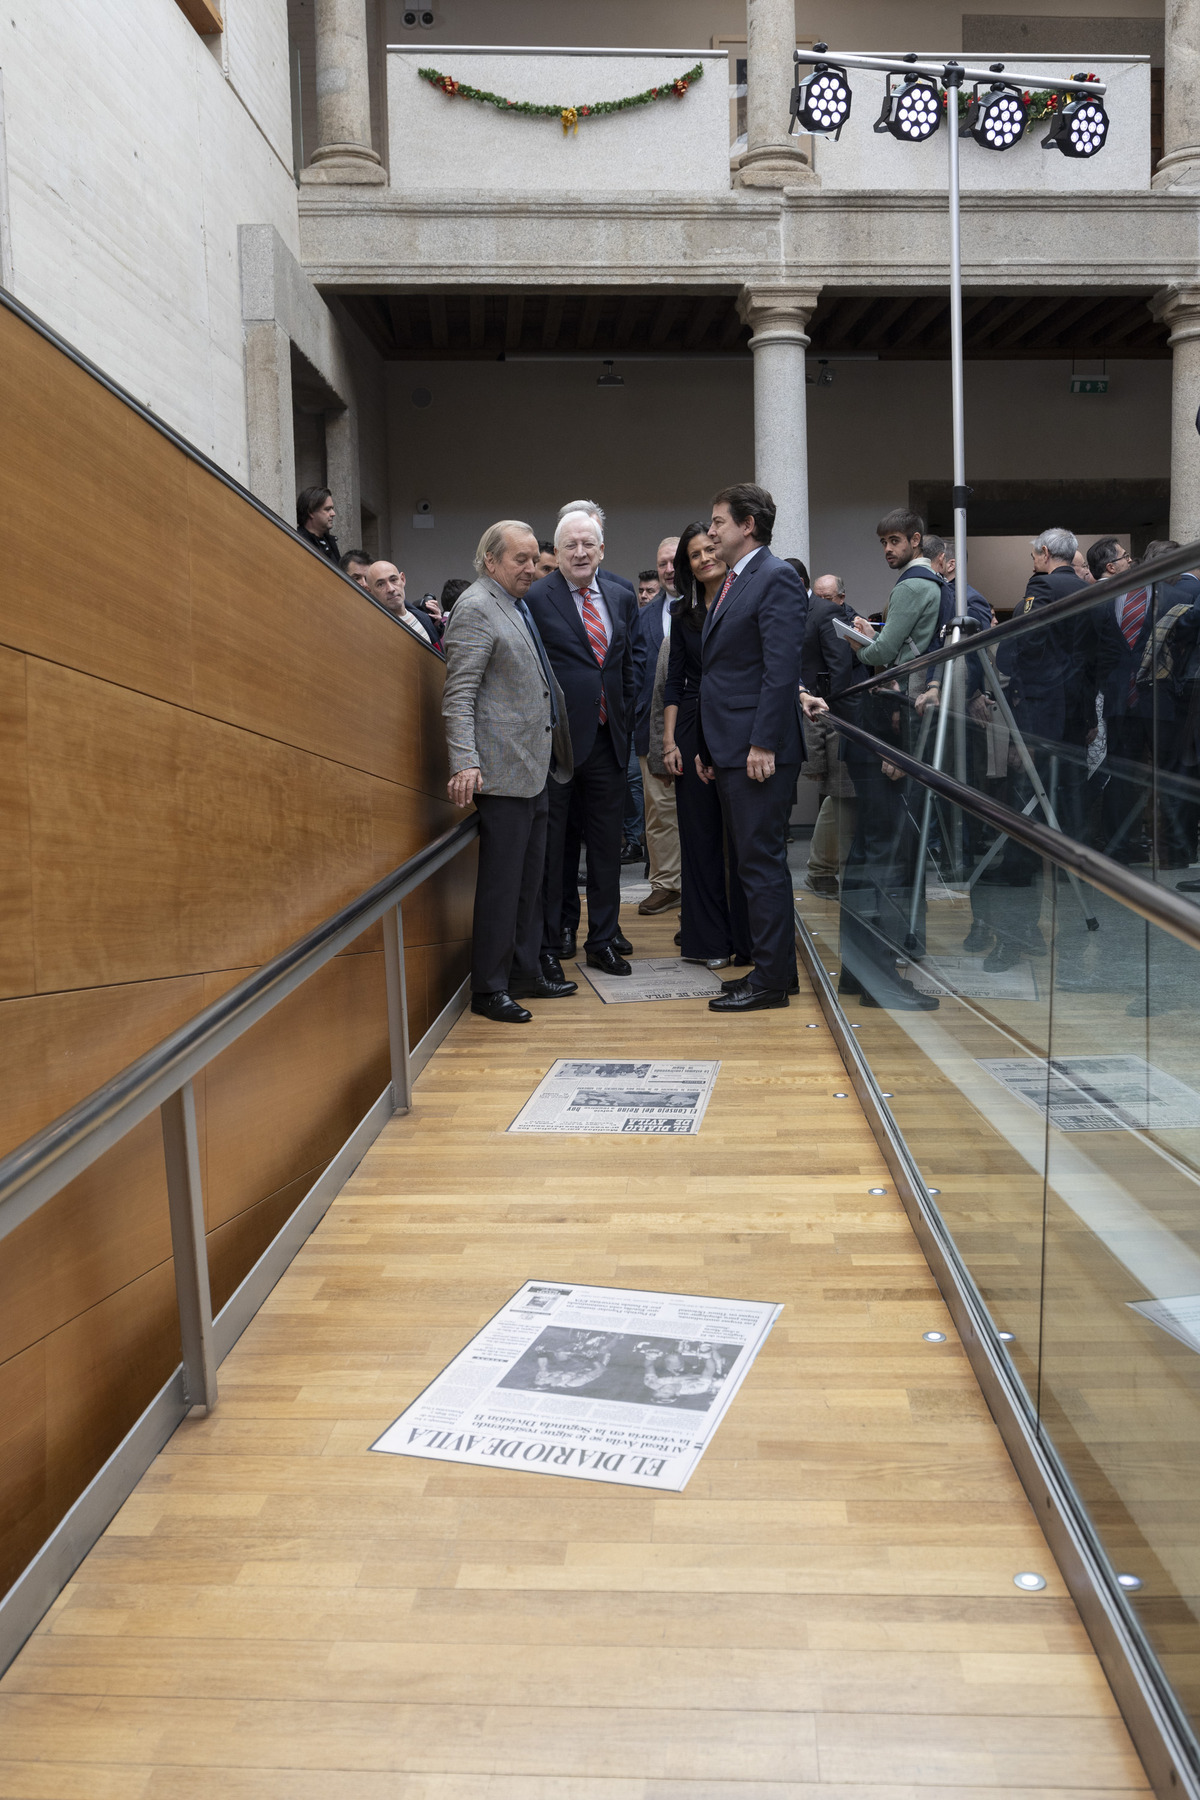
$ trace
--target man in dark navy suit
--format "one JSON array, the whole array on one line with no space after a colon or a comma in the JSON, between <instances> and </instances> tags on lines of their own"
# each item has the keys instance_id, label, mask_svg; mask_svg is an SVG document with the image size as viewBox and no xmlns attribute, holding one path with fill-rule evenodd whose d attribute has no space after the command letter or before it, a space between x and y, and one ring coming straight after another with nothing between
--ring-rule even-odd
<instances>
[{"instance_id":1,"label":"man in dark navy suit","mask_svg":"<svg viewBox=\"0 0 1200 1800\"><path fill-rule=\"evenodd\" d=\"M555 533L559 570L531 586L526 599L565 699L576 772L570 784L559 785L550 799L545 889L544 957L558 957L562 948L564 904L564 850L573 800L587 852L588 964L612 974L627 975L631 969L613 943L619 935L620 857L625 789L639 662L636 652L637 602L629 585L599 572L604 548L600 526L591 511L573 511L561 517Z\"/></svg>"},{"instance_id":2,"label":"man in dark navy suit","mask_svg":"<svg viewBox=\"0 0 1200 1800\"><path fill-rule=\"evenodd\" d=\"M786 850L786 828L803 753L802 711L813 717L827 710L825 701L800 690L800 666L808 597L797 571L768 550L777 510L770 494L754 484L737 484L714 496L709 532L729 571L704 625L699 717L701 751L696 760L701 779L717 783L726 828L734 843L751 929L754 970L708 1004L716 1012L741 1012L787 1006L796 982L794 903Z\"/></svg>"}]
</instances>

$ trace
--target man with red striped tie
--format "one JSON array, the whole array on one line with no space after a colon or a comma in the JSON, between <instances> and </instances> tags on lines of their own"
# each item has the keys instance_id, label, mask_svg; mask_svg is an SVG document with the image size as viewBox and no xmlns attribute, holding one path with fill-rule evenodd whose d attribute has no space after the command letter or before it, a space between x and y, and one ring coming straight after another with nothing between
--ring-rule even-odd
<instances>
[{"instance_id":1,"label":"man with red striped tie","mask_svg":"<svg viewBox=\"0 0 1200 1800\"><path fill-rule=\"evenodd\" d=\"M526 600L565 698L574 759L573 780L552 790L548 823L542 968L559 956L562 944L564 888L563 853L572 802L577 807L587 854L588 931L585 945L587 964L613 975L630 975L631 968L613 942L620 936L620 858L626 781L637 684L637 601L630 587L600 571L604 548L600 525L592 512L572 511L560 519L554 537L559 569L530 587Z\"/></svg>"}]
</instances>

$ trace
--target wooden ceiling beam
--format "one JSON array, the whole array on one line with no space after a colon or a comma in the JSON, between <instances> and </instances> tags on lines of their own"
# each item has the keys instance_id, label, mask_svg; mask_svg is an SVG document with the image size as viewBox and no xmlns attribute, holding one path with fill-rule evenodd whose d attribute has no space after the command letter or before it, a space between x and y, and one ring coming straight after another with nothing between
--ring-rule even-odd
<instances>
[{"instance_id":1,"label":"wooden ceiling beam","mask_svg":"<svg viewBox=\"0 0 1200 1800\"><path fill-rule=\"evenodd\" d=\"M438 294L430 294L427 299L432 343L435 349L444 350L448 348L449 338L446 303L445 296Z\"/></svg>"},{"instance_id":2,"label":"wooden ceiling beam","mask_svg":"<svg viewBox=\"0 0 1200 1800\"><path fill-rule=\"evenodd\" d=\"M890 348L894 349L908 344L923 334L928 327L944 312L948 312L948 301L943 295L928 298L913 305L899 332L893 338Z\"/></svg>"},{"instance_id":3,"label":"wooden ceiling beam","mask_svg":"<svg viewBox=\"0 0 1200 1800\"><path fill-rule=\"evenodd\" d=\"M698 348L707 333L720 306L720 298L713 296L707 296L697 300L684 334L684 347L689 350Z\"/></svg>"},{"instance_id":4,"label":"wooden ceiling beam","mask_svg":"<svg viewBox=\"0 0 1200 1800\"><path fill-rule=\"evenodd\" d=\"M682 304L679 295L668 295L661 299L649 332L649 347L658 348L664 343L676 321Z\"/></svg>"},{"instance_id":5,"label":"wooden ceiling beam","mask_svg":"<svg viewBox=\"0 0 1200 1800\"><path fill-rule=\"evenodd\" d=\"M486 301L483 295L474 294L469 297L468 310L468 337L469 347L473 350L480 350L484 344L486 325Z\"/></svg>"},{"instance_id":6,"label":"wooden ceiling beam","mask_svg":"<svg viewBox=\"0 0 1200 1800\"><path fill-rule=\"evenodd\" d=\"M613 339L614 347L627 348L642 307L642 299L637 296L627 296L622 302L618 312Z\"/></svg>"},{"instance_id":7,"label":"wooden ceiling beam","mask_svg":"<svg viewBox=\"0 0 1200 1800\"><path fill-rule=\"evenodd\" d=\"M560 294L550 294L547 298L542 327L542 349L549 351L556 348L561 327L564 307L564 296Z\"/></svg>"},{"instance_id":8,"label":"wooden ceiling beam","mask_svg":"<svg viewBox=\"0 0 1200 1800\"><path fill-rule=\"evenodd\" d=\"M596 333L601 317L604 297L590 294L584 303L576 337L576 349L585 350L593 346Z\"/></svg>"},{"instance_id":9,"label":"wooden ceiling beam","mask_svg":"<svg viewBox=\"0 0 1200 1800\"><path fill-rule=\"evenodd\" d=\"M520 349L524 320L525 301L523 294L508 295L505 325L505 352L514 352Z\"/></svg>"}]
</instances>

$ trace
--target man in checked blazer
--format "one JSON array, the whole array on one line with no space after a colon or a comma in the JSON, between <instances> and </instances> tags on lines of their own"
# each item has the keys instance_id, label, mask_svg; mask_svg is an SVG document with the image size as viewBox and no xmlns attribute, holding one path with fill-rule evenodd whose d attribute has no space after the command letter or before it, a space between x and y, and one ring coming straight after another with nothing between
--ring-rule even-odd
<instances>
[{"instance_id":1,"label":"man in checked blazer","mask_svg":"<svg viewBox=\"0 0 1200 1800\"><path fill-rule=\"evenodd\" d=\"M702 780L716 782L727 832L734 843L750 924L754 967L748 977L722 984L726 991L708 1004L716 1012L741 1012L788 1005L796 984L794 902L786 849L786 828L803 753L802 711L811 717L828 710L825 701L800 689L800 663L807 611L807 593L795 569L769 551L776 510L771 494L751 483L725 488L713 499L709 534L729 570L703 628L697 768Z\"/></svg>"},{"instance_id":2,"label":"man in checked blazer","mask_svg":"<svg viewBox=\"0 0 1200 1800\"><path fill-rule=\"evenodd\" d=\"M517 1003L521 997L560 998L575 992L577 984L565 981L556 958L541 958L543 885L549 785L570 782L572 765L565 701L524 598L534 576L539 553L533 530L521 521L502 520L483 534L474 561L479 578L458 599L446 625L443 707L451 773L447 791L454 804L465 807L474 800L479 819L479 854L472 943L472 1010L497 1022L529 1022L533 1014Z\"/></svg>"}]
</instances>

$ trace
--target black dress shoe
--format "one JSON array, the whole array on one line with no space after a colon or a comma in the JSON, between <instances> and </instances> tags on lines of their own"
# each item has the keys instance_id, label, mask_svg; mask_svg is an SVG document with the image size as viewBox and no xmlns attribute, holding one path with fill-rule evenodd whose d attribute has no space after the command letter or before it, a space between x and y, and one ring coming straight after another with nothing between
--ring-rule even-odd
<instances>
[{"instance_id":1,"label":"black dress shoe","mask_svg":"<svg viewBox=\"0 0 1200 1800\"><path fill-rule=\"evenodd\" d=\"M587 965L614 976L628 976L632 973L630 964L619 955L611 943L596 949L587 949L586 954Z\"/></svg>"},{"instance_id":2,"label":"black dress shoe","mask_svg":"<svg viewBox=\"0 0 1200 1800\"><path fill-rule=\"evenodd\" d=\"M547 953L542 953L539 959L541 979L547 983L554 984L564 984L576 988L578 984L568 983L559 959Z\"/></svg>"},{"instance_id":3,"label":"black dress shoe","mask_svg":"<svg viewBox=\"0 0 1200 1800\"><path fill-rule=\"evenodd\" d=\"M747 1012L789 1007L788 992L781 990L761 990L753 988L747 979L730 990L710 1000L708 1004L710 1010L722 1013Z\"/></svg>"},{"instance_id":4,"label":"black dress shoe","mask_svg":"<svg viewBox=\"0 0 1200 1800\"><path fill-rule=\"evenodd\" d=\"M620 856L620 860L623 865L631 865L644 862L646 858L645 846L640 842L628 841L623 844Z\"/></svg>"},{"instance_id":5,"label":"black dress shoe","mask_svg":"<svg viewBox=\"0 0 1200 1800\"><path fill-rule=\"evenodd\" d=\"M578 991L578 983L566 981L554 982L540 976L525 982L513 983L511 990L512 997L519 999L554 999L568 997Z\"/></svg>"},{"instance_id":6,"label":"black dress shoe","mask_svg":"<svg viewBox=\"0 0 1200 1800\"><path fill-rule=\"evenodd\" d=\"M836 992L841 995L860 995L863 991L859 980L843 968L839 975Z\"/></svg>"},{"instance_id":7,"label":"black dress shoe","mask_svg":"<svg viewBox=\"0 0 1200 1800\"><path fill-rule=\"evenodd\" d=\"M576 933L570 929L564 929L561 936L558 954L562 960L574 960L577 954Z\"/></svg>"},{"instance_id":8,"label":"black dress shoe","mask_svg":"<svg viewBox=\"0 0 1200 1800\"><path fill-rule=\"evenodd\" d=\"M907 982L897 982L894 987L881 990L878 996L863 989L860 1004L865 1008L905 1011L936 1011L941 1003L938 996L921 992Z\"/></svg>"},{"instance_id":9,"label":"black dress shoe","mask_svg":"<svg viewBox=\"0 0 1200 1800\"><path fill-rule=\"evenodd\" d=\"M630 941L618 930L611 942L614 949L625 957L630 954L633 947Z\"/></svg>"},{"instance_id":10,"label":"black dress shoe","mask_svg":"<svg viewBox=\"0 0 1200 1800\"><path fill-rule=\"evenodd\" d=\"M749 978L743 976L721 981L722 989L726 992L731 992L745 985ZM786 991L790 995L799 995L799 983L798 976L792 978Z\"/></svg>"},{"instance_id":11,"label":"black dress shoe","mask_svg":"<svg viewBox=\"0 0 1200 1800\"><path fill-rule=\"evenodd\" d=\"M471 996L471 1012L496 1022L515 1023L531 1022L533 1015L529 1010L517 1004L508 992L503 991L492 993L478 993Z\"/></svg>"},{"instance_id":12,"label":"black dress shoe","mask_svg":"<svg viewBox=\"0 0 1200 1800\"><path fill-rule=\"evenodd\" d=\"M681 946L682 940L682 935L681 930L675 933L674 936L673 941L676 946Z\"/></svg>"}]
</instances>

